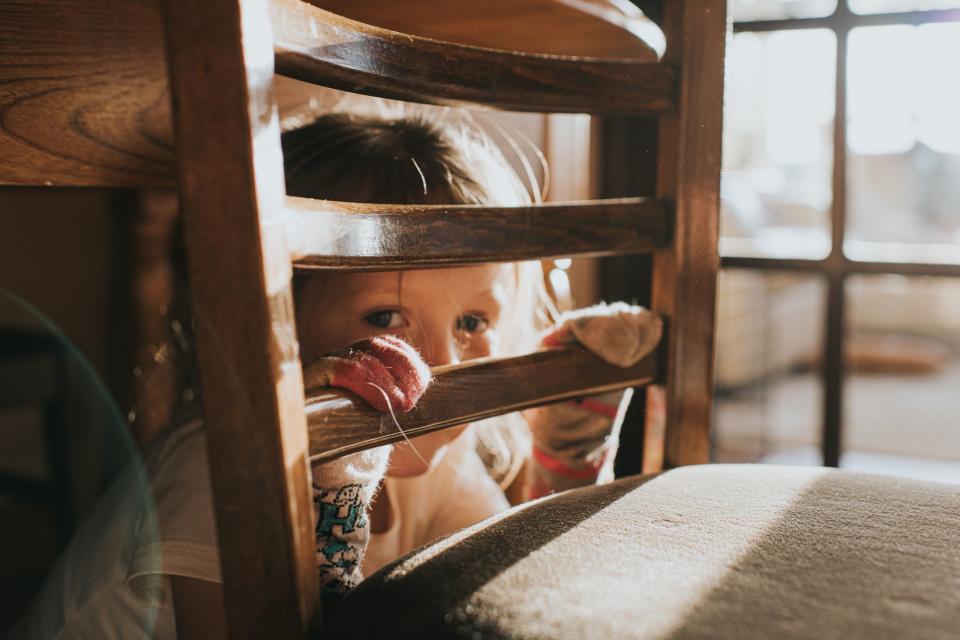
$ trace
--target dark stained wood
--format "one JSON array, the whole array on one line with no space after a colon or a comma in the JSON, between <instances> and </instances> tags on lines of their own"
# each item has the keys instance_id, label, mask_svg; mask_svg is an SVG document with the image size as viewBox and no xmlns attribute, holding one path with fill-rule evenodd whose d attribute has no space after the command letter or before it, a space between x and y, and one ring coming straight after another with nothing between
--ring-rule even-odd
<instances>
[{"instance_id":1,"label":"dark stained wood","mask_svg":"<svg viewBox=\"0 0 960 640\"><path fill-rule=\"evenodd\" d=\"M169 312L175 301L178 288L186 285L178 280L178 266L174 258L180 244L178 221L179 204L175 192L166 190L131 190L123 200L124 206L121 212L124 233L121 242L125 256L118 271L122 276L124 305L118 318L118 328L114 340L122 336L128 341L129 350L120 367L122 376L131 385L122 397L128 402L123 407L137 442L142 448L168 425L180 399L186 366L184 349L181 345L183 331L174 325L175 317Z\"/></svg>"},{"instance_id":2,"label":"dark stained wood","mask_svg":"<svg viewBox=\"0 0 960 640\"><path fill-rule=\"evenodd\" d=\"M716 279L719 260L717 252L725 39L727 26L725 0L672 0L664 5L664 29L669 44L665 62L680 66L678 109L660 119L657 196L676 199L673 245L671 249L654 254L652 308L666 319L666 360L668 364L663 384L651 386L647 392L648 426L651 436L664 429L665 444L664 465L668 467L709 462L710 415L712 402ZM644 452L648 461L656 458L652 452Z\"/></svg>"},{"instance_id":3,"label":"dark stained wood","mask_svg":"<svg viewBox=\"0 0 960 640\"><path fill-rule=\"evenodd\" d=\"M724 256L721 260L721 266L731 268L744 268L766 270L782 270L830 273L845 273L890 274L916 276L960 277L960 263L872 262L850 260L841 255L841 260L832 259L815 260L796 258L783 258L740 256Z\"/></svg>"},{"instance_id":4,"label":"dark stained wood","mask_svg":"<svg viewBox=\"0 0 960 640\"><path fill-rule=\"evenodd\" d=\"M76 3L60 0L0 2L0 184L43 185L174 186L174 155L171 132L169 99L159 7L157 0L94 0Z\"/></svg>"},{"instance_id":5,"label":"dark stained wood","mask_svg":"<svg viewBox=\"0 0 960 640\"><path fill-rule=\"evenodd\" d=\"M789 18L769 20L734 22L734 32L763 32L805 29L830 29L840 33L861 27L896 25L918 25L960 21L960 9L925 9L910 11L862 14L855 13L840 3L836 11L830 16L807 18Z\"/></svg>"},{"instance_id":6,"label":"dark stained wood","mask_svg":"<svg viewBox=\"0 0 960 640\"><path fill-rule=\"evenodd\" d=\"M604 255L650 251L663 247L669 242L670 220L666 205L660 200L638 198L511 208L488 208L476 206L412 206L362 205L288 197L288 243L298 269L338 268L369 269L390 269L500 261L512 261L578 255Z\"/></svg>"},{"instance_id":7,"label":"dark stained wood","mask_svg":"<svg viewBox=\"0 0 960 640\"><path fill-rule=\"evenodd\" d=\"M433 382L414 410L407 414L396 414L398 422L409 437L543 404L646 384L654 380L658 370L657 354L652 354L633 367L625 369L610 365L588 352L578 348L566 348L507 358L476 360L466 363L435 368ZM322 390L309 396L307 402L311 459L315 464L352 452L403 440L402 436L389 414L380 413L349 394Z\"/></svg>"},{"instance_id":8,"label":"dark stained wood","mask_svg":"<svg viewBox=\"0 0 960 640\"><path fill-rule=\"evenodd\" d=\"M658 122L654 119L643 119L613 116L596 119L597 140L600 160L600 195L604 197L653 196L656 192L656 177ZM605 257L600 262L601 300L627 300L645 307L650 307L652 254ZM623 423L614 468L615 476L622 477L643 473L645 452L657 450L661 460L663 451L662 436L658 442L652 432L646 428L646 388L635 389Z\"/></svg>"},{"instance_id":9,"label":"dark stained wood","mask_svg":"<svg viewBox=\"0 0 960 640\"><path fill-rule=\"evenodd\" d=\"M271 3L277 72L304 81L353 92L417 102L458 105L473 105L520 111L655 114L670 109L675 102L675 73L669 66L626 60L580 58L526 54L448 43L402 34L352 21L298 0L275 0Z\"/></svg>"},{"instance_id":10,"label":"dark stained wood","mask_svg":"<svg viewBox=\"0 0 960 640\"><path fill-rule=\"evenodd\" d=\"M434 0L363 0L311 0L311 4L353 20L395 31L432 39L489 48L538 54L618 58L655 62L663 52L663 33L632 4L605 0L579 0L575 2L560 0L448 0L441 2Z\"/></svg>"},{"instance_id":11,"label":"dark stained wood","mask_svg":"<svg viewBox=\"0 0 960 640\"><path fill-rule=\"evenodd\" d=\"M254 0L164 0L164 9L178 153L179 188L185 223L211 477L215 505L228 629L231 638L302 638L315 619L318 598L303 389L290 286L292 272L283 234L282 218L284 191L278 118L272 92L272 48L261 27L270 19L265 3Z\"/></svg>"},{"instance_id":12,"label":"dark stained wood","mask_svg":"<svg viewBox=\"0 0 960 640\"><path fill-rule=\"evenodd\" d=\"M824 324L824 342L820 366L823 383L823 413L821 447L823 466L839 467L842 452L843 394L847 365L844 349L846 324L845 320L846 312L845 290L846 278L845 274L830 273L827 278L826 318Z\"/></svg>"},{"instance_id":13,"label":"dark stained wood","mask_svg":"<svg viewBox=\"0 0 960 640\"><path fill-rule=\"evenodd\" d=\"M844 382L846 374L846 360L844 352L845 324L845 292L847 273L844 268L848 263L844 251L847 213L846 209L847 119L847 59L850 33L846 29L837 33L835 105L833 148L831 223L831 250L825 261L828 265L826 312L821 370L823 393L821 450L824 466L839 467L842 450Z\"/></svg>"},{"instance_id":14,"label":"dark stained wood","mask_svg":"<svg viewBox=\"0 0 960 640\"><path fill-rule=\"evenodd\" d=\"M0 7L0 94L0 184L141 187L174 187L176 179L169 92L159 1L153 0L40 0L36 2L3 2ZM294 67L290 75L316 81L333 72L327 84L348 90L366 87L373 93L398 81L399 96L416 101L461 103L487 99L490 106L525 110L586 111L593 109L661 111L671 106L674 92L674 71L652 63L621 60L590 60L514 54L413 38L352 22L292 0L275 2L274 12L292 32L281 46L278 68ZM353 34L316 49L323 61L305 62L297 52L318 43L308 29L311 23L329 39L331 32L348 24ZM281 82L274 87L282 104L285 91L301 92L298 86ZM352 70L336 66L366 63ZM571 54L584 44L571 42ZM310 18L303 22L295 21L303 12ZM364 58L382 52L383 58ZM493 21L486 32L495 33Z\"/></svg>"}]
</instances>

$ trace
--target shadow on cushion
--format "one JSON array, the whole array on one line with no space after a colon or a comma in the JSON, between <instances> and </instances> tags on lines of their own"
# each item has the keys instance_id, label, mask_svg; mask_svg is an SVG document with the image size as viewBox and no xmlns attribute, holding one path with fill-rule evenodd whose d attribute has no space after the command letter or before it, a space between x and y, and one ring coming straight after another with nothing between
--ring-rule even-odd
<instances>
[{"instance_id":1,"label":"shadow on cushion","mask_svg":"<svg viewBox=\"0 0 960 640\"><path fill-rule=\"evenodd\" d=\"M960 627L960 487L814 468L723 465L678 468L655 477L626 479L610 485L577 490L526 505L418 550L372 575L338 607L326 631L370 638L957 638Z\"/></svg>"}]
</instances>

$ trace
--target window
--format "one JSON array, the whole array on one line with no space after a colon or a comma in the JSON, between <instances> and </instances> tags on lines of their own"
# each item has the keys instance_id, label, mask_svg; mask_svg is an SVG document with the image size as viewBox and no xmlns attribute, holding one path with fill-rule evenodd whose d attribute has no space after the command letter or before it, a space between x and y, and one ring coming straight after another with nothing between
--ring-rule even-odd
<instances>
[{"instance_id":1,"label":"window","mask_svg":"<svg viewBox=\"0 0 960 640\"><path fill-rule=\"evenodd\" d=\"M714 456L718 461L757 461L829 465L960 481L960 432L955 427L960 398L954 391L960 380L960 86L954 67L960 56L960 0L730 0L735 32L728 54L722 187L717 369Z\"/></svg>"}]
</instances>

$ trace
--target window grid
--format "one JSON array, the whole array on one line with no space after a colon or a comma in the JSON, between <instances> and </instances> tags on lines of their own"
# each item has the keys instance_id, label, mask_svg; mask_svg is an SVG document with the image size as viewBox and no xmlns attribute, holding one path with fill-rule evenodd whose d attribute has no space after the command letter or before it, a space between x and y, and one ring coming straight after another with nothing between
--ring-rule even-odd
<instances>
[{"instance_id":1,"label":"window grid","mask_svg":"<svg viewBox=\"0 0 960 640\"><path fill-rule=\"evenodd\" d=\"M870 14L856 14L851 11L847 0L838 0L836 12L826 17L734 22L734 32L766 32L801 29L831 29L836 37L836 93L834 118L831 223L831 250L827 257L820 260L725 256L721 258L721 267L766 270L795 270L820 274L826 282L827 298L821 375L823 390L821 453L825 466L839 467L842 443L845 319L845 285L847 277L853 274L885 274L954 277L960 278L960 264L938 264L851 260L844 253L846 220L847 104L847 52L850 31L857 27L887 25L917 25L941 22L960 22L960 9L933 10Z\"/></svg>"}]
</instances>

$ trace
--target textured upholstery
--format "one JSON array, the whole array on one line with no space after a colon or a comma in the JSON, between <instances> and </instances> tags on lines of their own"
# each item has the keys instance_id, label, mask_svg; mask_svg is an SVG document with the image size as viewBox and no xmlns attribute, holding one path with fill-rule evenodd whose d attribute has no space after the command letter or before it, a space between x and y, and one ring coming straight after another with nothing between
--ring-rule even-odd
<instances>
[{"instance_id":1,"label":"textured upholstery","mask_svg":"<svg viewBox=\"0 0 960 640\"><path fill-rule=\"evenodd\" d=\"M678 468L654 477L626 479L610 485L569 492L525 505L416 551L368 578L333 614L326 637L453 638L778 638L855 639L960 638L960 487L815 468L723 465Z\"/></svg>"}]
</instances>

